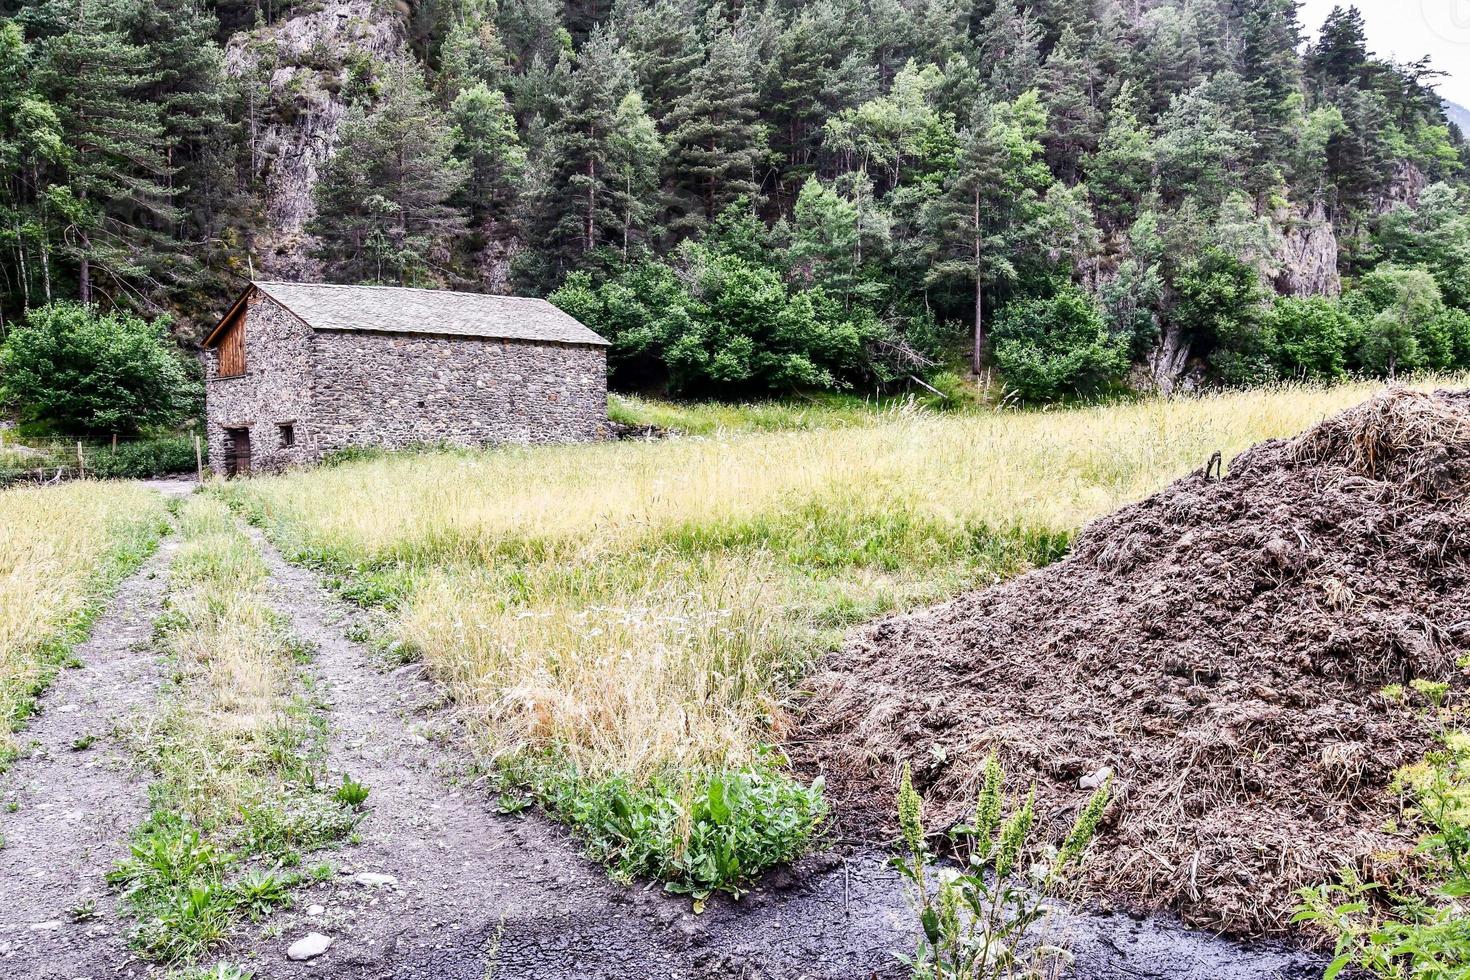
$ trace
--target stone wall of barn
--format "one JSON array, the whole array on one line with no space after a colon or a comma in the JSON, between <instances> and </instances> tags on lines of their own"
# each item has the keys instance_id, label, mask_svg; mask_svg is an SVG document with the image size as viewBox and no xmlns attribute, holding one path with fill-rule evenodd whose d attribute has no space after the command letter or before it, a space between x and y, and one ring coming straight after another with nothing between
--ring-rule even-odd
<instances>
[{"instance_id":1,"label":"stone wall of barn","mask_svg":"<svg viewBox=\"0 0 1470 980\"><path fill-rule=\"evenodd\" d=\"M331 451L352 447L400 448L426 444L548 443L593 440L607 435L606 353L603 347L464 337L311 330L266 296L249 307L244 321L246 372L242 377L218 377L218 349L207 350L208 463L216 473L225 474L232 429L249 428L251 439L251 469L258 473L316 461ZM286 445L286 425L294 444Z\"/></svg>"},{"instance_id":2,"label":"stone wall of barn","mask_svg":"<svg viewBox=\"0 0 1470 980\"><path fill-rule=\"evenodd\" d=\"M607 434L606 352L603 347L481 338L318 331L314 343L311 398L314 411L311 430L313 448L319 454L351 446L398 448L422 444L545 443L600 439Z\"/></svg>"},{"instance_id":3,"label":"stone wall of barn","mask_svg":"<svg viewBox=\"0 0 1470 980\"><path fill-rule=\"evenodd\" d=\"M224 474L230 446L228 430L244 428L250 431L252 471L276 471L293 464L309 462L317 457L302 436L310 428L311 406L310 381L314 332L267 298L260 297L247 308L244 320L245 374L234 377L218 377L219 349L206 350L206 400L208 463L216 473ZM290 426L294 445L286 447L284 426Z\"/></svg>"}]
</instances>

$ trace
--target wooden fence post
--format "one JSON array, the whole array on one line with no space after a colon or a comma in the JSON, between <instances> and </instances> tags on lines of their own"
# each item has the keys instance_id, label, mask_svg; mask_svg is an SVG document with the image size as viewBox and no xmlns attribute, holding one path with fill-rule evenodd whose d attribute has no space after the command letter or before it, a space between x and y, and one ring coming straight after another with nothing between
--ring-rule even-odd
<instances>
[{"instance_id":1,"label":"wooden fence post","mask_svg":"<svg viewBox=\"0 0 1470 980\"><path fill-rule=\"evenodd\" d=\"M111 453L115 455L117 448L118 441L118 437L116 432L112 433L111 449Z\"/></svg>"},{"instance_id":2,"label":"wooden fence post","mask_svg":"<svg viewBox=\"0 0 1470 980\"><path fill-rule=\"evenodd\" d=\"M201 440L200 437L196 432L194 439L196 454L196 462L197 480L201 485L203 481Z\"/></svg>"},{"instance_id":3,"label":"wooden fence post","mask_svg":"<svg viewBox=\"0 0 1470 980\"><path fill-rule=\"evenodd\" d=\"M85 479L85 466L82 443L79 439L76 445L77 450L78 470L78 475L79 479Z\"/></svg>"}]
</instances>

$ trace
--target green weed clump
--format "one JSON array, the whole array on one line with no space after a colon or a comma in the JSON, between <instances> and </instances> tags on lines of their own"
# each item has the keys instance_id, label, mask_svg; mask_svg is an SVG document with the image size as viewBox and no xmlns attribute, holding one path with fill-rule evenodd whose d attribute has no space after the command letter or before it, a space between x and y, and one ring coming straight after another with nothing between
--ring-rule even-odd
<instances>
[{"instance_id":1,"label":"green weed clump","mask_svg":"<svg viewBox=\"0 0 1470 980\"><path fill-rule=\"evenodd\" d=\"M905 853L891 861L908 882L922 937L913 956L899 955L916 980L1009 980L1016 977L1056 977L1070 955L1062 942L1038 942L1036 931L1049 912L1047 901L1061 895L1084 860L1110 798L1110 785L1098 788L1083 807L1060 846L1046 844L1037 850L1032 839L1035 821L1034 789L1021 801L1005 799L1003 771L993 754L988 761L972 822L948 831L950 848L964 860L959 870L940 865L930 848L922 816L922 800L913 787L909 766L904 766L896 805Z\"/></svg>"},{"instance_id":2,"label":"green weed clump","mask_svg":"<svg viewBox=\"0 0 1470 980\"><path fill-rule=\"evenodd\" d=\"M827 813L820 778L805 786L780 769L780 760L769 754L746 766L666 772L638 782L622 774L589 778L559 759L525 760L509 764L501 774L572 829L585 845L588 856L608 866L619 879L644 876L665 882L667 891L693 896L697 909L716 891L739 897L760 872L800 856L818 833ZM520 803L510 795L501 809L516 810Z\"/></svg>"},{"instance_id":3,"label":"green weed clump","mask_svg":"<svg viewBox=\"0 0 1470 980\"><path fill-rule=\"evenodd\" d=\"M1395 885L1363 880L1354 869L1344 869L1338 882L1301 890L1301 905L1293 921L1317 926L1335 939L1335 955L1323 978L1331 980L1350 968L1381 980L1461 980L1470 974L1470 917L1465 914L1465 902L1470 896L1470 731L1452 730L1443 735L1443 747L1400 773L1398 783L1412 801L1406 816L1421 832L1412 864ZM1437 708L1444 693L1432 698Z\"/></svg>"},{"instance_id":4,"label":"green weed clump","mask_svg":"<svg viewBox=\"0 0 1470 980\"><path fill-rule=\"evenodd\" d=\"M171 660L172 677L163 694L164 710L152 725L138 733L138 752L156 774L150 789L151 813L134 835L129 856L111 869L109 883L123 891L122 908L136 921L130 940L143 957L167 963L192 962L218 943L241 917L257 918L290 901L302 855L346 838L358 823L367 788L344 777L353 799L344 801L323 779L324 727L317 708L304 695L298 674L303 649L266 601L266 565L221 503L205 498L192 498L180 509L179 524L184 541L173 563L166 610L154 625L160 643Z\"/></svg>"}]
</instances>

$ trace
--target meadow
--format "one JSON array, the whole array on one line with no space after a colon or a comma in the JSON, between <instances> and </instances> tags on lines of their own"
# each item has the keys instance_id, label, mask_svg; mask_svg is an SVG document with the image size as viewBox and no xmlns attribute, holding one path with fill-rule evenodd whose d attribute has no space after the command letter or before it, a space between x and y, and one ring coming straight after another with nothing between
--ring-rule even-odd
<instances>
[{"instance_id":1,"label":"meadow","mask_svg":"<svg viewBox=\"0 0 1470 980\"><path fill-rule=\"evenodd\" d=\"M800 427L781 432L774 418L740 431L717 426L701 436L581 446L428 452L349 461L330 468L229 484L219 492L270 534L291 558L323 568L346 596L384 611L386 648L400 659L422 658L472 719L473 748L541 802L614 852L634 831L593 810L610 783L629 793L656 784L660 795L696 800L711 779L727 784L729 769L770 777L801 676L856 623L1000 580L1059 557L1082 524L1203 465L1217 449L1226 458L1262 439L1289 435L1371 394L1378 385L1298 386L1062 410L941 413L892 405L855 422L849 407L839 407L831 427L820 425L821 406L800 409ZM652 870L653 859L626 869Z\"/></svg>"},{"instance_id":2,"label":"meadow","mask_svg":"<svg viewBox=\"0 0 1470 980\"><path fill-rule=\"evenodd\" d=\"M51 487L22 487L0 491L0 761L13 757L17 743L14 734L34 708L34 698L68 659L73 646L85 638L113 589L151 552L168 525L164 502L159 495L134 484L80 482Z\"/></svg>"}]
</instances>

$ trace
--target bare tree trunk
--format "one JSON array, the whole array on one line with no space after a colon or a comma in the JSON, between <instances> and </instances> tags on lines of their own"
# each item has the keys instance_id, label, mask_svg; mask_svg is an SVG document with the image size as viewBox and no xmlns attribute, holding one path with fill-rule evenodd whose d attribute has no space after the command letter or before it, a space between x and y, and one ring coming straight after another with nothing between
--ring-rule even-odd
<instances>
[{"instance_id":1,"label":"bare tree trunk","mask_svg":"<svg viewBox=\"0 0 1470 980\"><path fill-rule=\"evenodd\" d=\"M980 190L977 186L973 196L973 245L975 288L975 311L974 344L972 362L972 371L977 377L981 373L986 356L987 346L983 313L982 251L980 217Z\"/></svg>"},{"instance_id":2,"label":"bare tree trunk","mask_svg":"<svg viewBox=\"0 0 1470 980\"><path fill-rule=\"evenodd\" d=\"M90 267L90 238L84 229L78 227L78 238L81 246L80 251L79 274L79 301L84 305L91 304L92 290ZM87 199L86 191L84 189L79 196L84 206Z\"/></svg>"},{"instance_id":3,"label":"bare tree trunk","mask_svg":"<svg viewBox=\"0 0 1470 980\"><path fill-rule=\"evenodd\" d=\"M972 358L972 372L977 376L981 374L986 356L987 341L983 316L983 289L981 280L977 268L974 305L975 315L974 344Z\"/></svg>"},{"instance_id":4,"label":"bare tree trunk","mask_svg":"<svg viewBox=\"0 0 1470 980\"><path fill-rule=\"evenodd\" d=\"M90 265L88 255L90 244L88 236L84 233L78 233L81 244L81 256L79 264L79 300L84 305L90 304L92 300Z\"/></svg>"},{"instance_id":5,"label":"bare tree trunk","mask_svg":"<svg viewBox=\"0 0 1470 980\"><path fill-rule=\"evenodd\" d=\"M585 223L584 234L585 244L584 253L590 253L595 246L594 234L595 230L596 184L596 157L589 157L587 165L588 187L588 208ZM595 132L588 134L595 138Z\"/></svg>"},{"instance_id":6,"label":"bare tree trunk","mask_svg":"<svg viewBox=\"0 0 1470 980\"><path fill-rule=\"evenodd\" d=\"M631 168L629 168L625 176L625 216L623 234L622 256L625 267L628 260L632 202L631 193Z\"/></svg>"},{"instance_id":7,"label":"bare tree trunk","mask_svg":"<svg viewBox=\"0 0 1470 980\"><path fill-rule=\"evenodd\" d=\"M30 306L29 281L29 271L27 267L24 241L18 218L15 223L16 248L23 303L23 308L28 310Z\"/></svg>"}]
</instances>

